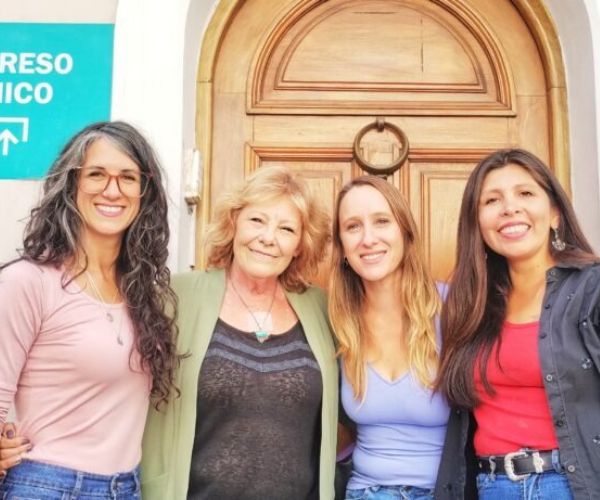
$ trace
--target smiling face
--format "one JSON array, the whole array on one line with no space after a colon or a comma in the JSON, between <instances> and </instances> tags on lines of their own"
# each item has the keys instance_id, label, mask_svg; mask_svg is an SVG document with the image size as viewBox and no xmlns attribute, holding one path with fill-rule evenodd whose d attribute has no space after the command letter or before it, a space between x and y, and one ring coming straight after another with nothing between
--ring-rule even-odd
<instances>
[{"instance_id":1,"label":"smiling face","mask_svg":"<svg viewBox=\"0 0 600 500\"><path fill-rule=\"evenodd\" d=\"M394 278L404 256L404 240L401 228L394 216L386 199L377 189L368 185L360 185L352 188L346 193L340 203L338 216L340 239L345 257L352 268L365 284L370 283L380 283Z\"/></svg>"},{"instance_id":2,"label":"smiling face","mask_svg":"<svg viewBox=\"0 0 600 500\"><path fill-rule=\"evenodd\" d=\"M100 238L121 241L125 232L135 219L140 209L140 198L130 198L121 193L116 178L111 178L104 190L96 194L89 194L81 186L86 182L83 175L87 172L93 172L93 167L101 167L108 173L115 176L129 172L140 173L140 168L135 162L106 139L100 138L93 142L87 150L79 175L77 187L76 203L83 220L82 231L82 237L84 241Z\"/></svg>"},{"instance_id":3,"label":"smiling face","mask_svg":"<svg viewBox=\"0 0 600 500\"><path fill-rule=\"evenodd\" d=\"M234 256L232 266L252 279L266 279L277 278L286 270L293 258L298 255L302 232L302 222L300 212L288 197L283 196L267 202L250 204L243 208L238 214L235 221L235 233L233 243L233 252Z\"/></svg>"},{"instance_id":4,"label":"smiling face","mask_svg":"<svg viewBox=\"0 0 600 500\"><path fill-rule=\"evenodd\" d=\"M552 227L558 227L559 215L546 192L524 168L514 163L491 171L485 177L479 202L478 221L481 234L488 247L508 260L509 264L524 261L538 262L547 267L553 263L549 248L550 232Z\"/></svg>"}]
</instances>

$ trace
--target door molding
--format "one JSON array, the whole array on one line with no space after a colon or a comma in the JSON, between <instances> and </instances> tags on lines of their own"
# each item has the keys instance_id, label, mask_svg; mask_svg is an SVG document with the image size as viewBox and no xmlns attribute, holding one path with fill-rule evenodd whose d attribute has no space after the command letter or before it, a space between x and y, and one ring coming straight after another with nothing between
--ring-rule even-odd
<instances>
[{"instance_id":1,"label":"door molding","mask_svg":"<svg viewBox=\"0 0 600 500\"><path fill-rule=\"evenodd\" d=\"M409 12L417 10L461 48L453 56L461 59L472 72L455 80L456 76L441 74L433 81L414 79L390 81L365 78L359 73L345 74L347 79L330 78L329 68L321 68L320 74L306 75L294 75L293 66L303 56L298 54L303 44L323 26L322 32L328 29L326 25L333 19L361 4L361 0L344 0L333 5L312 0L300 0L274 21L260 43L252 63L247 85L247 113L252 114L309 114L325 112L329 114L370 115L377 114L391 116L414 115L475 116L515 116L513 78L505 64L507 59L502 47L479 14L461 0L386 0L386 12L393 3ZM351 35L344 43L347 51L359 54L363 48L360 42L352 46L356 39ZM448 92L463 98L450 102L443 98ZM402 31L404 27L394 23L394 30ZM359 97L348 97L354 91L358 93ZM387 98L373 98L381 93Z\"/></svg>"},{"instance_id":2,"label":"door molding","mask_svg":"<svg viewBox=\"0 0 600 500\"><path fill-rule=\"evenodd\" d=\"M511 0L530 32L539 50L547 85L550 137L550 163L563 187L570 193L570 168L569 135L565 70L558 35L548 11L541 0ZM197 145L204 159L202 203L195 222L201 227L205 227L209 219L210 192L212 168L211 161L213 104L212 100L214 75L221 44L226 34L231 21L243 4L245 0L221 0L216 7L202 40L197 77L197 109L201 109L203 113L197 113L196 125ZM201 248L199 239L202 235L197 231L197 248Z\"/></svg>"}]
</instances>

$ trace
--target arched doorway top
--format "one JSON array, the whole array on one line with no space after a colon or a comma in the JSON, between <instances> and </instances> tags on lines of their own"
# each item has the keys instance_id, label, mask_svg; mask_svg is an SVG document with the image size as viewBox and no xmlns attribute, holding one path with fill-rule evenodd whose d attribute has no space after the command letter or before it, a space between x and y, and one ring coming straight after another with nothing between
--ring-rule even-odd
<instances>
[{"instance_id":1,"label":"arched doorway top","mask_svg":"<svg viewBox=\"0 0 600 500\"><path fill-rule=\"evenodd\" d=\"M549 87L565 87L565 76L561 50L557 33L549 13L541 0L511 0L515 7L524 19L536 41L544 64ZM244 2L244 0L221 0L217 5L213 15L207 27L202 44L198 74L198 82L211 82L221 40L225 33L231 19Z\"/></svg>"},{"instance_id":2,"label":"arched doorway top","mask_svg":"<svg viewBox=\"0 0 600 500\"><path fill-rule=\"evenodd\" d=\"M551 127L550 134L550 162L563 186L570 192L570 178L567 101L565 72L558 35L554 24L542 0L511 0L528 27L537 45L542 62L548 88L548 107ZM221 0L216 7L205 33L201 48L197 79L199 85L197 102L203 106L205 111L198 124L199 146L207 159L210 150L211 94L211 86L221 43L231 21L244 2L243 0ZM206 168L205 175L204 189L208 191L210 168ZM202 219L208 217L205 210ZM289 10L289 5L281 12ZM204 201L209 197L203 196ZM322 2L315 0L317 4Z\"/></svg>"},{"instance_id":3,"label":"arched doorway top","mask_svg":"<svg viewBox=\"0 0 600 500\"><path fill-rule=\"evenodd\" d=\"M316 109L335 114L384 114L389 116L442 114L447 115L513 115L514 88L502 47L479 14L464 2L457 0L332 0L325 3L303 0L293 5L275 21L257 50L247 93L247 113L312 114ZM380 54L380 59L372 61L373 52ZM445 97L450 94L455 97L451 103Z\"/></svg>"}]
</instances>

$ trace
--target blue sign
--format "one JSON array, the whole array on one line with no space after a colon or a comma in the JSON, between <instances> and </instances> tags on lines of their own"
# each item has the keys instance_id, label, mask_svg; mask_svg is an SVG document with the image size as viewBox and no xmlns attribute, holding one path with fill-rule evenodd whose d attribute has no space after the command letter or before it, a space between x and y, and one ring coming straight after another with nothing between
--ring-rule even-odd
<instances>
[{"instance_id":1,"label":"blue sign","mask_svg":"<svg viewBox=\"0 0 600 500\"><path fill-rule=\"evenodd\" d=\"M67 140L77 131L90 123L110 119L114 24L56 24L0 23L0 179L30 179L43 177Z\"/></svg>"}]
</instances>

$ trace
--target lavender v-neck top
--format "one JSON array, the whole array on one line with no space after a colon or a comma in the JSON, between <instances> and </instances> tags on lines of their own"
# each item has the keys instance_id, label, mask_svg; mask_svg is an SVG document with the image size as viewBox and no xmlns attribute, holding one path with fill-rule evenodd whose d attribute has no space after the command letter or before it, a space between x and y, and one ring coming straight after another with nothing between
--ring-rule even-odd
<instances>
[{"instance_id":1,"label":"lavender v-neck top","mask_svg":"<svg viewBox=\"0 0 600 500\"><path fill-rule=\"evenodd\" d=\"M352 389L342 369L341 400L347 414L357 425L357 440L353 455L353 472L348 485L348 489L360 489L378 485L403 485L429 489L434 488L449 414L449 409L443 398L423 387L409 372L392 382L383 379L374 368L367 363L367 390L364 404L355 399Z\"/></svg>"}]
</instances>

